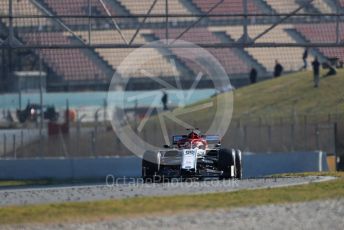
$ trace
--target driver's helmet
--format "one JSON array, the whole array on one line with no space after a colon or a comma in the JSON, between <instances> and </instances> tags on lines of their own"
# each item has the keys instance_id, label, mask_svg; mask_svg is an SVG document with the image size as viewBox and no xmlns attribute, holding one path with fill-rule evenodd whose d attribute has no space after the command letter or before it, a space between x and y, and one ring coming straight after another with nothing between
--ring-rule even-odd
<instances>
[{"instance_id":1,"label":"driver's helmet","mask_svg":"<svg viewBox=\"0 0 344 230\"><path fill-rule=\"evenodd\" d=\"M192 131L188 136L189 139L196 139L200 138L200 134L198 132L194 131Z\"/></svg>"}]
</instances>

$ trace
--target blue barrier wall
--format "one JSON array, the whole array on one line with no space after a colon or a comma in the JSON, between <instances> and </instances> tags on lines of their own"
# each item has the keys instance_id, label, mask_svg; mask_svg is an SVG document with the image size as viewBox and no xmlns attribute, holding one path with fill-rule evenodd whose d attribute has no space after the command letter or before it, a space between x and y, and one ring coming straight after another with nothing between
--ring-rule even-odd
<instances>
[{"instance_id":1,"label":"blue barrier wall","mask_svg":"<svg viewBox=\"0 0 344 230\"><path fill-rule=\"evenodd\" d=\"M247 178L248 177L253 177L264 176L274 174L286 173L309 172L328 171L328 167L326 157L326 153L322 152L296 152L294 153L282 153L260 154L252 154L246 153L243 157L243 176Z\"/></svg>"},{"instance_id":2,"label":"blue barrier wall","mask_svg":"<svg viewBox=\"0 0 344 230\"><path fill-rule=\"evenodd\" d=\"M107 158L67 159L36 159L14 160L0 160L0 179L40 179L44 178L65 179L100 178L104 178L108 175L112 175L115 177L137 177L141 175L141 159L137 157L122 157L118 158L112 157ZM243 177L253 177L264 176L279 173L318 171L328 171L326 158L326 154L322 152L305 152L301 153L284 153L262 154L245 153L243 156Z\"/></svg>"},{"instance_id":3,"label":"blue barrier wall","mask_svg":"<svg viewBox=\"0 0 344 230\"><path fill-rule=\"evenodd\" d=\"M104 178L110 174L119 177L127 176L130 177L136 177L141 175L141 160L136 157L123 157L119 158L98 158L90 159L92 158L82 159L38 159L16 160L0 160L0 179L38 179L43 178L66 179L75 178L73 179L92 178Z\"/></svg>"}]
</instances>

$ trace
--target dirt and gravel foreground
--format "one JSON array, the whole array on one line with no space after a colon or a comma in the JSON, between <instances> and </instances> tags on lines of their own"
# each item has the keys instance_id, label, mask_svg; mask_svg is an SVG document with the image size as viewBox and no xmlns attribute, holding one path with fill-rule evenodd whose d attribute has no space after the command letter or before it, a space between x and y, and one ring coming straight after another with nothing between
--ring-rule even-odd
<instances>
[{"instance_id":1,"label":"dirt and gravel foreground","mask_svg":"<svg viewBox=\"0 0 344 230\"><path fill-rule=\"evenodd\" d=\"M223 181L215 180L209 181L205 181L166 183L145 184L137 182L131 183L129 179L124 184L122 180L116 183L111 179L107 185L64 186L42 187L36 188L14 189L8 189L0 190L0 206L19 205L53 203L76 201L89 201L113 199L120 199L133 197L154 196L165 196L184 195L208 193L225 192L236 191L244 189L254 189L280 187L311 183L334 179L333 177L326 177L308 176L308 177L274 178L247 179L239 181L231 181L233 180Z\"/></svg>"},{"instance_id":2,"label":"dirt and gravel foreground","mask_svg":"<svg viewBox=\"0 0 344 230\"><path fill-rule=\"evenodd\" d=\"M341 229L344 225L344 199L331 199L333 200L315 201L302 203L256 206L252 207L239 208L228 210L224 209L218 210L213 210L189 213L181 213L170 215L163 214L161 215L148 215L144 217L135 217L128 219L121 218L110 221L103 221L95 223L82 223L66 224L50 225L2 226L6 230L15 230L19 229L28 230L57 230L59 229L72 230L78 229L83 230L140 229L203 229L207 230L212 229L291 229L310 229L314 230L321 229Z\"/></svg>"}]
</instances>

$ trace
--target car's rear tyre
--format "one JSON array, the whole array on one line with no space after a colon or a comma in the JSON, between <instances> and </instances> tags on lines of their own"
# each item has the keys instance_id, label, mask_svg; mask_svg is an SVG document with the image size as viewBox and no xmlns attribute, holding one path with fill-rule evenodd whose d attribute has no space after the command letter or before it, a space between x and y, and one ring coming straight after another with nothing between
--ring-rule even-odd
<instances>
[{"instance_id":1,"label":"car's rear tyre","mask_svg":"<svg viewBox=\"0 0 344 230\"><path fill-rule=\"evenodd\" d=\"M218 170L222 171L223 172L222 175L220 175L219 179L221 180L226 179L230 179L235 177L235 150L221 149L219 150L218 161Z\"/></svg>"},{"instance_id":2,"label":"car's rear tyre","mask_svg":"<svg viewBox=\"0 0 344 230\"><path fill-rule=\"evenodd\" d=\"M142 177L144 182L158 182L160 175L159 177L160 161L160 154L152 151L146 151L143 156L142 165Z\"/></svg>"},{"instance_id":3,"label":"car's rear tyre","mask_svg":"<svg viewBox=\"0 0 344 230\"><path fill-rule=\"evenodd\" d=\"M242 154L240 150L236 150L235 153L235 178L239 180L243 179L242 178Z\"/></svg>"}]
</instances>

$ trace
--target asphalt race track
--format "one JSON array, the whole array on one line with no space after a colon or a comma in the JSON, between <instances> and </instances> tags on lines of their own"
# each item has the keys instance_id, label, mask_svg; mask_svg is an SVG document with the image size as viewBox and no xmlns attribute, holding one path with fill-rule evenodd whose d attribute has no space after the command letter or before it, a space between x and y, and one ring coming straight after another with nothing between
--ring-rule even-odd
<instances>
[{"instance_id":1,"label":"asphalt race track","mask_svg":"<svg viewBox=\"0 0 344 230\"><path fill-rule=\"evenodd\" d=\"M112 199L120 199L132 197L151 196L160 196L183 195L235 191L245 189L271 188L275 187L290 186L315 182L319 182L334 179L333 177L318 177L312 176L310 177L280 178L269 178L247 179L239 181L233 180L227 180L223 181L212 179L213 180L178 182L180 181L161 183L143 183L137 179L118 179L117 181L112 178L107 178L107 184L105 178L103 184L78 186L53 186L28 188L6 189L0 189L0 206L18 205L48 203L55 203L73 201L88 201Z\"/></svg>"}]
</instances>

